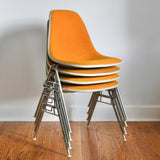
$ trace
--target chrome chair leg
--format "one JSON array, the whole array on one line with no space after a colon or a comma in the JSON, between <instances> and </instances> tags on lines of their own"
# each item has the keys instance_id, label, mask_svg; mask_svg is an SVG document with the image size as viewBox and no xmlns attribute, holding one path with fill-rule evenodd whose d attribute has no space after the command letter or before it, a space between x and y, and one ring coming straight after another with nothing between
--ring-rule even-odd
<instances>
[{"instance_id":1,"label":"chrome chair leg","mask_svg":"<svg viewBox=\"0 0 160 160\"><path fill-rule=\"evenodd\" d=\"M42 111L40 111L38 118L38 120L35 126L34 132L34 136L33 140L36 140L36 135L37 137L38 130L40 126L41 121L43 117L44 112Z\"/></svg>"},{"instance_id":2,"label":"chrome chair leg","mask_svg":"<svg viewBox=\"0 0 160 160\"><path fill-rule=\"evenodd\" d=\"M93 92L88 106L89 108L87 112L88 116L86 120L88 121L87 124L87 128L89 126L92 115L95 107L94 106L96 105L94 105L96 102L96 97L97 93L95 92Z\"/></svg>"},{"instance_id":3,"label":"chrome chair leg","mask_svg":"<svg viewBox=\"0 0 160 160\"><path fill-rule=\"evenodd\" d=\"M43 117L44 111L42 110L44 106L43 105L43 101L46 100L47 102L48 98L46 97L44 97L45 91L46 93L46 88L44 88L39 101L36 111L34 117L36 118L34 123L35 127L34 128L34 135L33 140L36 140L36 138L40 125L41 121ZM50 76L49 74L46 81L49 81L47 80L51 77Z\"/></svg>"},{"instance_id":4,"label":"chrome chair leg","mask_svg":"<svg viewBox=\"0 0 160 160\"><path fill-rule=\"evenodd\" d=\"M115 104L115 100L113 96L112 90L109 90L109 94L111 98L111 102L116 116L118 122L123 136L124 141L126 141L127 140L125 136L124 129L120 121L120 119L118 113L117 108Z\"/></svg>"},{"instance_id":5,"label":"chrome chair leg","mask_svg":"<svg viewBox=\"0 0 160 160\"><path fill-rule=\"evenodd\" d=\"M94 105L96 102L97 97L96 99L97 95L97 92L94 92L92 97L91 98L91 102L87 113L89 118L93 110L94 106ZM88 119L88 118L87 117L87 119Z\"/></svg>"},{"instance_id":6,"label":"chrome chair leg","mask_svg":"<svg viewBox=\"0 0 160 160\"><path fill-rule=\"evenodd\" d=\"M120 102L117 94L116 89L113 89L113 91L117 105L119 113L123 122L123 126L126 134L127 134L126 127L125 129L127 122L126 124L126 119L125 115L123 111L124 107L122 106Z\"/></svg>"},{"instance_id":7,"label":"chrome chair leg","mask_svg":"<svg viewBox=\"0 0 160 160\"><path fill-rule=\"evenodd\" d=\"M88 106L89 108L91 106L94 100L94 98L96 94L96 92L93 92L90 99Z\"/></svg>"},{"instance_id":8,"label":"chrome chair leg","mask_svg":"<svg viewBox=\"0 0 160 160\"><path fill-rule=\"evenodd\" d=\"M123 123L125 120L125 115L123 113L123 109L122 111L123 107L121 105L117 96L116 90L115 89L111 90L113 91L113 94L115 98L116 104L117 102L118 109L120 113L121 119L122 117Z\"/></svg>"},{"instance_id":9,"label":"chrome chair leg","mask_svg":"<svg viewBox=\"0 0 160 160\"><path fill-rule=\"evenodd\" d=\"M63 108L63 104L60 99L59 102L61 107L60 108L62 115L62 116L64 120L64 124L67 131L67 133L69 137L68 137L71 142L72 140L71 136L70 133L71 133L70 130L71 132L70 127L68 124L69 123L66 115L68 113L65 113L65 109Z\"/></svg>"},{"instance_id":10,"label":"chrome chair leg","mask_svg":"<svg viewBox=\"0 0 160 160\"><path fill-rule=\"evenodd\" d=\"M91 120L95 107L97 103L97 102L100 92L95 92L94 95L95 96L92 102L92 104L89 109L87 113L88 113L88 117L87 119L88 123L87 121L87 126L89 126Z\"/></svg>"},{"instance_id":11,"label":"chrome chair leg","mask_svg":"<svg viewBox=\"0 0 160 160\"><path fill-rule=\"evenodd\" d=\"M116 89L115 87L116 94L121 108L123 116L124 116L125 122L125 126L127 127L128 126L126 120L127 122L127 116L125 108L123 104L122 99L120 95L118 87Z\"/></svg>"},{"instance_id":12,"label":"chrome chair leg","mask_svg":"<svg viewBox=\"0 0 160 160\"><path fill-rule=\"evenodd\" d=\"M66 137L67 135L67 140L69 140L70 142L71 137L69 131L69 129L67 125L67 120L65 116L64 115L64 110L62 109L63 107L61 104L58 94L59 94L58 91L55 91L55 96L57 100L57 103L56 101L57 105L56 103L57 107L59 111L59 115L62 115L60 116L62 119L62 126L64 130Z\"/></svg>"},{"instance_id":13,"label":"chrome chair leg","mask_svg":"<svg viewBox=\"0 0 160 160\"><path fill-rule=\"evenodd\" d=\"M59 118L63 134L66 147L68 155L68 157L71 157L70 151L71 147L70 141L72 140L71 137L70 132L71 134L71 129L67 112L66 107L64 100L63 94L59 77L58 71L56 66L55 65L51 75L51 68L50 70L47 78L44 84L44 88L35 113L34 116L36 119L35 118L34 138L32 139L36 140L36 138L44 112L50 113L58 116ZM55 109L57 110L58 114L55 114ZM54 100L54 104L52 104L52 100ZM46 108L48 107L52 109L50 109ZM49 102L51 99L51 103Z\"/></svg>"},{"instance_id":14,"label":"chrome chair leg","mask_svg":"<svg viewBox=\"0 0 160 160\"><path fill-rule=\"evenodd\" d=\"M40 104L42 100L42 93L41 96L39 100L39 102L34 115L34 118L36 118L38 114L40 108Z\"/></svg>"},{"instance_id":15,"label":"chrome chair leg","mask_svg":"<svg viewBox=\"0 0 160 160\"><path fill-rule=\"evenodd\" d=\"M37 121L39 117L40 112L42 107L42 103L41 101L38 107L39 107L37 110L37 111L34 124L36 125Z\"/></svg>"},{"instance_id":16,"label":"chrome chair leg","mask_svg":"<svg viewBox=\"0 0 160 160\"><path fill-rule=\"evenodd\" d=\"M60 104L63 116L66 127L70 134L71 130L70 126L67 116L67 111L65 109L65 105L62 98L61 99L61 95L60 90L58 94L59 100L59 104Z\"/></svg>"},{"instance_id":17,"label":"chrome chair leg","mask_svg":"<svg viewBox=\"0 0 160 160\"><path fill-rule=\"evenodd\" d=\"M43 111L42 110L43 106L42 101L44 97L43 98L43 94L40 102L39 103L39 107L38 105L39 109L38 111L37 109L37 113L36 118L34 123L35 127L35 130L39 124L41 120L40 121L41 117Z\"/></svg>"},{"instance_id":18,"label":"chrome chair leg","mask_svg":"<svg viewBox=\"0 0 160 160\"><path fill-rule=\"evenodd\" d=\"M58 102L57 100L55 103L58 113L61 126L64 139L67 151L68 155L68 157L71 157L69 149L70 151L71 147L69 139L69 130L67 131L63 117L62 111L63 112L61 109L61 107Z\"/></svg>"},{"instance_id":19,"label":"chrome chair leg","mask_svg":"<svg viewBox=\"0 0 160 160\"><path fill-rule=\"evenodd\" d=\"M69 121L69 117L68 116L66 107L64 98L62 89L60 80L57 67L59 66L55 66L55 74L56 76L55 77L57 82L60 84L59 87L60 93L59 91L61 98L61 103L62 101L64 111L67 121L70 131L70 133L72 133Z\"/></svg>"},{"instance_id":20,"label":"chrome chair leg","mask_svg":"<svg viewBox=\"0 0 160 160\"><path fill-rule=\"evenodd\" d=\"M90 100L89 105L88 103L89 110L88 108L87 114L89 115L93 107L91 106L93 106L96 99L97 92L93 92L91 97Z\"/></svg>"},{"instance_id":21,"label":"chrome chair leg","mask_svg":"<svg viewBox=\"0 0 160 160\"><path fill-rule=\"evenodd\" d=\"M115 105L117 109L117 113L119 117L121 125L122 125L123 129L125 134L127 134L127 131L126 130L124 121L125 121L124 117L122 113L121 108L118 101L117 97L115 93L115 89L112 89L112 93L114 98Z\"/></svg>"},{"instance_id":22,"label":"chrome chair leg","mask_svg":"<svg viewBox=\"0 0 160 160\"><path fill-rule=\"evenodd\" d=\"M58 113L60 122L62 130L65 143L67 151L69 149L70 145L70 143L68 139L66 131L64 127L64 124L62 118L61 112L59 108L57 109Z\"/></svg>"},{"instance_id":23,"label":"chrome chair leg","mask_svg":"<svg viewBox=\"0 0 160 160\"><path fill-rule=\"evenodd\" d=\"M68 150L72 149L70 144L71 138L71 134L70 136L71 130L71 126L70 128L69 120L66 108L66 105L65 104L63 95L60 81L58 71L56 66L55 68L55 79L58 84L59 84L57 90L57 92L55 92L56 95L59 100L57 103L58 106L59 104L58 112L61 125L63 134L64 136L66 147L68 155L68 157L71 157L70 151Z\"/></svg>"}]
</instances>

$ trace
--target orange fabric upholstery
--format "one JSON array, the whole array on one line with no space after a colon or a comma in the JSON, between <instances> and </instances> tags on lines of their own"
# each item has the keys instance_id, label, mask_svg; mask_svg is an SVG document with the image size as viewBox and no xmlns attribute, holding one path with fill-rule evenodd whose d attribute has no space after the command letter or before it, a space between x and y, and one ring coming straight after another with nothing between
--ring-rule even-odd
<instances>
[{"instance_id":1,"label":"orange fabric upholstery","mask_svg":"<svg viewBox=\"0 0 160 160\"><path fill-rule=\"evenodd\" d=\"M101 68L85 69L72 69L74 68L70 69L66 68L58 67L59 72L65 74L75 75L79 76L77 75L86 76L94 76L92 75L96 76L96 74L99 75L108 75L119 72L120 68L116 66L112 66L112 67Z\"/></svg>"},{"instance_id":2,"label":"orange fabric upholstery","mask_svg":"<svg viewBox=\"0 0 160 160\"><path fill-rule=\"evenodd\" d=\"M72 11L62 10L55 10L50 12L50 26L49 47L49 53L51 58L55 61L59 63L65 63L64 65L70 64L73 65L86 65L84 66L93 65L105 65L103 66L114 65L118 64L122 61L120 59L111 57L104 56L98 53L93 46L85 26L83 22L78 14Z\"/></svg>"},{"instance_id":3,"label":"orange fabric upholstery","mask_svg":"<svg viewBox=\"0 0 160 160\"><path fill-rule=\"evenodd\" d=\"M66 83L69 82L80 82L78 83L85 82L93 82L98 83L102 81L113 81L114 78L114 80L119 78L119 75L118 74L114 74L112 75L103 76L95 77L77 77L73 76L75 77L71 76L62 76L61 74L60 78L61 82L63 79Z\"/></svg>"},{"instance_id":4,"label":"orange fabric upholstery","mask_svg":"<svg viewBox=\"0 0 160 160\"><path fill-rule=\"evenodd\" d=\"M71 91L76 92L76 91L79 92L85 92L89 91L87 92L94 91L100 91L108 89L117 87L118 86L118 82L117 81L113 81L111 82L103 83L99 84L85 85L76 85L62 84L63 91L68 91L73 92Z\"/></svg>"}]
</instances>

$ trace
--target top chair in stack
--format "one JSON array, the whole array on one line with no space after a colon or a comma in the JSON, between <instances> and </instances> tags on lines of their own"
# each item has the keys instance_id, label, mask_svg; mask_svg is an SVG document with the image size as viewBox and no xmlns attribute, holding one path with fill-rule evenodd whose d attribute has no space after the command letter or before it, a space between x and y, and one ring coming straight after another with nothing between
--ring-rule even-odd
<instances>
[{"instance_id":1,"label":"top chair in stack","mask_svg":"<svg viewBox=\"0 0 160 160\"><path fill-rule=\"evenodd\" d=\"M48 23L47 46L46 66L47 77L45 83L44 81L43 90L39 103L34 116L36 118L35 123L35 127L34 131L35 133L34 138L35 140L44 112L52 114L58 116L60 121L68 155L70 158L70 151L71 147L70 143L71 139L71 129L64 99L63 92L92 92L92 95L88 105L89 109L88 110L87 127L91 120L97 102L104 103L112 105L121 130L124 140L127 141L125 136L127 123L126 122L127 118L123 103L122 102L118 88L118 81L119 75L117 74L120 70L118 66L121 62L121 60L117 58L102 55L96 51L90 39L87 31L85 26L83 22L78 14L72 11L64 10L51 10ZM106 99L110 100L109 104Z\"/></svg>"}]
</instances>

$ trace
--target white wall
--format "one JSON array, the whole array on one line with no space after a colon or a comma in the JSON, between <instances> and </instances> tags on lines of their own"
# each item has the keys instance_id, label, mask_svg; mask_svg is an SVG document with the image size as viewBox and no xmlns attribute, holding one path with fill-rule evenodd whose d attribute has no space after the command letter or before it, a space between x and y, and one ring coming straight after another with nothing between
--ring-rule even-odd
<instances>
[{"instance_id":1,"label":"white wall","mask_svg":"<svg viewBox=\"0 0 160 160\"><path fill-rule=\"evenodd\" d=\"M33 120L33 116L42 88L42 84L45 78L45 52L46 30L46 24L48 17L49 11L55 9L68 9L76 11L80 14L85 23L91 38L95 47L100 53L121 58L124 62L121 66L120 79L120 87L123 98L128 114L129 120L160 120L160 62L160 13L159 8L160 4L159 0L91 0L38 0L40 1L32 0L13 0L0 0L0 120ZM78 93L65 95L67 106L71 120L85 120L87 106L89 99L90 93L81 94ZM99 104L94 115L94 120L114 120L114 115L111 107L105 106ZM54 120L53 116L46 115L44 120Z\"/></svg>"}]
</instances>

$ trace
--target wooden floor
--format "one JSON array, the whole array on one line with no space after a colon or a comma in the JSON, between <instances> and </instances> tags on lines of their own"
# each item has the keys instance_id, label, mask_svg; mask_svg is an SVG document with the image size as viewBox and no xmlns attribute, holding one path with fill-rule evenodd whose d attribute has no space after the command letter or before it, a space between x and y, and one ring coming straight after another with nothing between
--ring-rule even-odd
<instances>
[{"instance_id":1,"label":"wooden floor","mask_svg":"<svg viewBox=\"0 0 160 160\"><path fill-rule=\"evenodd\" d=\"M72 148L71 152L72 156L71 160L160 160L160 122L128 122L128 129L127 142L123 142L120 130L118 126L117 122L91 122L89 130L85 127L86 123L84 122L71 122L72 132ZM0 122L0 160L68 160L67 156L64 143L62 134L59 122L43 122L41 125L36 142L32 140L33 134L33 122Z\"/></svg>"}]
</instances>

